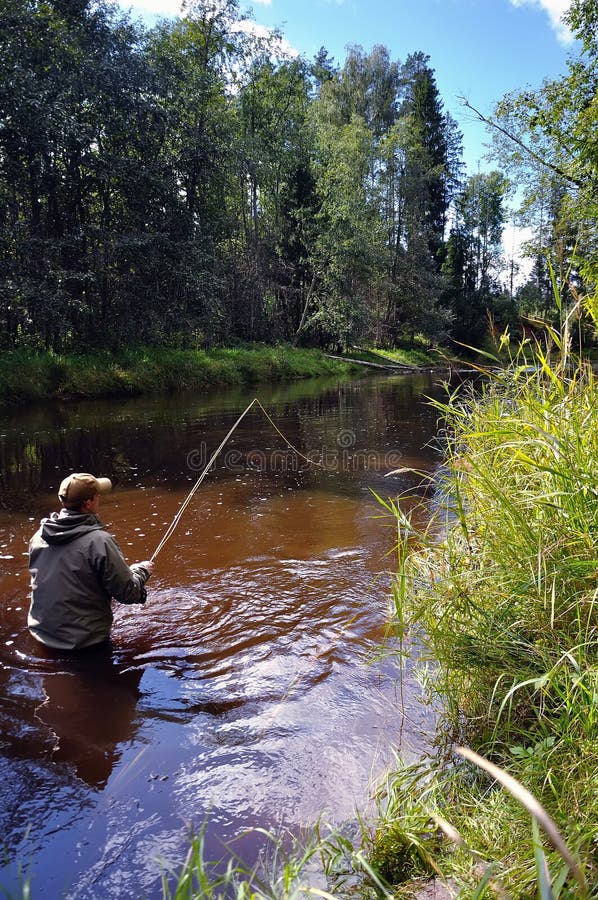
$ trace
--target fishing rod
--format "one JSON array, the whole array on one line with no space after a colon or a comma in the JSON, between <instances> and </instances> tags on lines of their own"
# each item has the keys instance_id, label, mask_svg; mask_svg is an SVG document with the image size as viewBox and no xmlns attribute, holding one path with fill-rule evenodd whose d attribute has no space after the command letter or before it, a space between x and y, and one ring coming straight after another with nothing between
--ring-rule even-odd
<instances>
[{"instance_id":1,"label":"fishing rod","mask_svg":"<svg viewBox=\"0 0 598 900\"><path fill-rule=\"evenodd\" d=\"M291 449L301 458L310 464L326 470L330 467L311 459L296 448L288 439L273 420L258 398L254 398L237 419L224 438L214 452L173 519L153 554L150 560L153 562L162 548L173 534L183 514L211 468L220 453L238 426L253 406L257 406L262 412L274 429ZM306 672L298 673L291 682L282 698L273 710L271 722L276 718L285 703L317 662L336 648L340 643L349 627L357 620L357 613L343 625L335 639L331 640L325 647L313 655L313 663ZM264 733L267 725L263 729Z\"/></svg>"},{"instance_id":2,"label":"fishing rod","mask_svg":"<svg viewBox=\"0 0 598 900\"><path fill-rule=\"evenodd\" d=\"M311 459L297 449L286 437L273 420L258 398L256 396L238 418L210 458L207 464L179 509L150 559L152 563L174 532L183 514L211 468L220 453L242 420L251 409L256 404L276 431L296 454L310 464L322 468L326 468L323 464Z\"/></svg>"}]
</instances>

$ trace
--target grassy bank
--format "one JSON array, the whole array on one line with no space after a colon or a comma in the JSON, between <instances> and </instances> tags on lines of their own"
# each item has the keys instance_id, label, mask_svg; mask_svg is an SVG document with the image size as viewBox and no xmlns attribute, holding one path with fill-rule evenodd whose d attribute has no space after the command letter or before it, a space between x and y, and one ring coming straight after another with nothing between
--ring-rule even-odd
<instances>
[{"instance_id":1,"label":"grassy bank","mask_svg":"<svg viewBox=\"0 0 598 900\"><path fill-rule=\"evenodd\" d=\"M271 347L260 346L253 348L218 349L209 351L175 350L151 348L136 348L115 353L99 352L82 355L59 355L54 353L30 354L22 351L4 352L0 358L0 401L9 404L49 398L96 397L195 389L202 390L214 385L239 384L266 381L278 381L348 372L352 364L330 359L318 351L281 346Z\"/></svg>"},{"instance_id":2,"label":"grassy bank","mask_svg":"<svg viewBox=\"0 0 598 900\"><path fill-rule=\"evenodd\" d=\"M389 364L412 368L420 368L425 369L446 367L446 362L440 353L428 350L425 346L416 343L411 345L382 350L374 348L354 348L346 352L346 358L353 358L383 365Z\"/></svg>"},{"instance_id":3,"label":"grassy bank","mask_svg":"<svg viewBox=\"0 0 598 900\"><path fill-rule=\"evenodd\" d=\"M480 392L453 396L437 407L444 421L446 468L435 492L442 495L441 509L425 534L415 533L398 505L388 504L399 525L399 573L395 587L395 624L399 634L416 637L428 692L443 710L438 757L424 767L402 769L388 779L383 815L373 840L373 862L382 877L397 885L418 874L440 874L454 883L464 897L584 897L598 881L598 554L598 390L590 369L565 372L541 359L534 373L520 367L490 379ZM501 767L489 775L482 760L472 762L453 750L460 743ZM543 807L530 816L531 802L525 788Z\"/></svg>"}]
</instances>

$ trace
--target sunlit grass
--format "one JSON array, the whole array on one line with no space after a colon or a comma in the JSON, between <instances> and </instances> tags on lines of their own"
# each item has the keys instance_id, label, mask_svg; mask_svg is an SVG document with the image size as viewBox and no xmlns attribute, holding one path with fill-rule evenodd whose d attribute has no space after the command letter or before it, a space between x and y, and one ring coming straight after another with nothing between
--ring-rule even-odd
<instances>
[{"instance_id":1,"label":"sunlit grass","mask_svg":"<svg viewBox=\"0 0 598 900\"><path fill-rule=\"evenodd\" d=\"M162 883L164 900L269 900L306 900L313 897L328 900L339 900L351 897L391 899L393 895L376 873L361 851L355 849L352 841L333 828L317 824L303 841L288 834L274 834L259 828L251 829L249 833L261 840L262 848L256 863L250 867L234 853L234 844L223 851L223 858L219 860L208 859L205 844L206 823L197 833L191 835L187 857L180 868L164 872Z\"/></svg>"},{"instance_id":2,"label":"sunlit grass","mask_svg":"<svg viewBox=\"0 0 598 900\"><path fill-rule=\"evenodd\" d=\"M350 363L330 359L318 351L284 346L272 347L260 346L252 348L217 349L209 351L156 348L135 348L113 353L99 351L84 355L60 355L53 352L44 353L6 352L0 358L0 401L16 403L34 399L108 396L188 390L204 390L212 386L281 381L316 376L347 373L351 368Z\"/></svg>"},{"instance_id":3,"label":"sunlit grass","mask_svg":"<svg viewBox=\"0 0 598 900\"><path fill-rule=\"evenodd\" d=\"M434 351L430 351L422 344L417 344L406 346L396 347L389 349L367 348L353 348L345 353L346 358L358 359L382 365L395 365L418 368L442 367L444 361L442 356Z\"/></svg>"},{"instance_id":4,"label":"sunlit grass","mask_svg":"<svg viewBox=\"0 0 598 900\"><path fill-rule=\"evenodd\" d=\"M428 865L419 850L438 842L439 853L425 852L445 876L456 879L468 896L495 896L506 889L512 896L583 896L583 887L575 881L560 849L538 839L538 816L531 817L523 799L529 790L554 822L588 886L598 882L598 551L598 391L590 367L554 364L538 349L534 368L514 362L504 373L494 373L482 384L435 404L441 418L445 465L436 487L443 500L426 533L418 533L396 501L385 504L397 520L399 570L394 592L396 629L417 634L430 697L442 710L438 756L419 777L426 788L410 786L411 770L400 771L390 779L380 823L373 838L373 857L387 869L406 847ZM454 743L466 744L516 778L521 790L511 795L485 774L453 758ZM449 842L438 822L447 822L458 832L459 842Z\"/></svg>"}]
</instances>

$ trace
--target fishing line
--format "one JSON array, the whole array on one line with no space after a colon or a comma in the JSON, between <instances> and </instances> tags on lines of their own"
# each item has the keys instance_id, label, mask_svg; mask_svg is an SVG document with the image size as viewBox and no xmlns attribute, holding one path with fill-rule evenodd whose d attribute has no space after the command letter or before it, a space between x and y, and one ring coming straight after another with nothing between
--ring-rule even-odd
<instances>
[{"instance_id":1,"label":"fishing line","mask_svg":"<svg viewBox=\"0 0 598 900\"><path fill-rule=\"evenodd\" d=\"M288 439L274 421L258 398L254 398L237 419L212 455L163 536L151 559L153 561L174 532L183 514L220 453L240 423L254 405L260 409L270 424L291 450L309 464L327 470L331 468L307 456L297 449ZM354 614L340 629L336 637L316 653L310 655L314 661L306 671L298 673L287 688L284 695L271 712L270 724L275 720L285 704L304 678L308 676L321 659L334 652L342 640L345 634L358 618L358 614ZM265 725L262 734L267 729Z\"/></svg>"},{"instance_id":2,"label":"fishing line","mask_svg":"<svg viewBox=\"0 0 598 900\"><path fill-rule=\"evenodd\" d=\"M236 421L212 455L210 459L172 521L150 559L153 562L162 548L173 534L184 512L218 456L244 417L254 405L258 406L275 430L295 453L310 464L322 468L326 468L323 464L311 459L300 451L289 441L270 416L258 398L254 398Z\"/></svg>"}]
</instances>

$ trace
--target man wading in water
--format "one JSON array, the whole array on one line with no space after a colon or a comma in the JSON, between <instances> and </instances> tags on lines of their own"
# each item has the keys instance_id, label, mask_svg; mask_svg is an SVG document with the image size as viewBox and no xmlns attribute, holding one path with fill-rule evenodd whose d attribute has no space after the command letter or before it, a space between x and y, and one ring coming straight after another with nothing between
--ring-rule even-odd
<instances>
[{"instance_id":1,"label":"man wading in water","mask_svg":"<svg viewBox=\"0 0 598 900\"><path fill-rule=\"evenodd\" d=\"M29 567L32 585L32 597L27 624L33 637L45 645L60 650L78 650L94 648L108 642L113 619L112 598L124 604L143 604L146 599L145 584L153 571L154 563L147 561L128 566L120 549L99 518L100 495L109 492L113 486L108 478L97 478L87 473L75 473L63 479L58 494L62 509L41 520L41 526L29 543Z\"/></svg>"}]
</instances>

